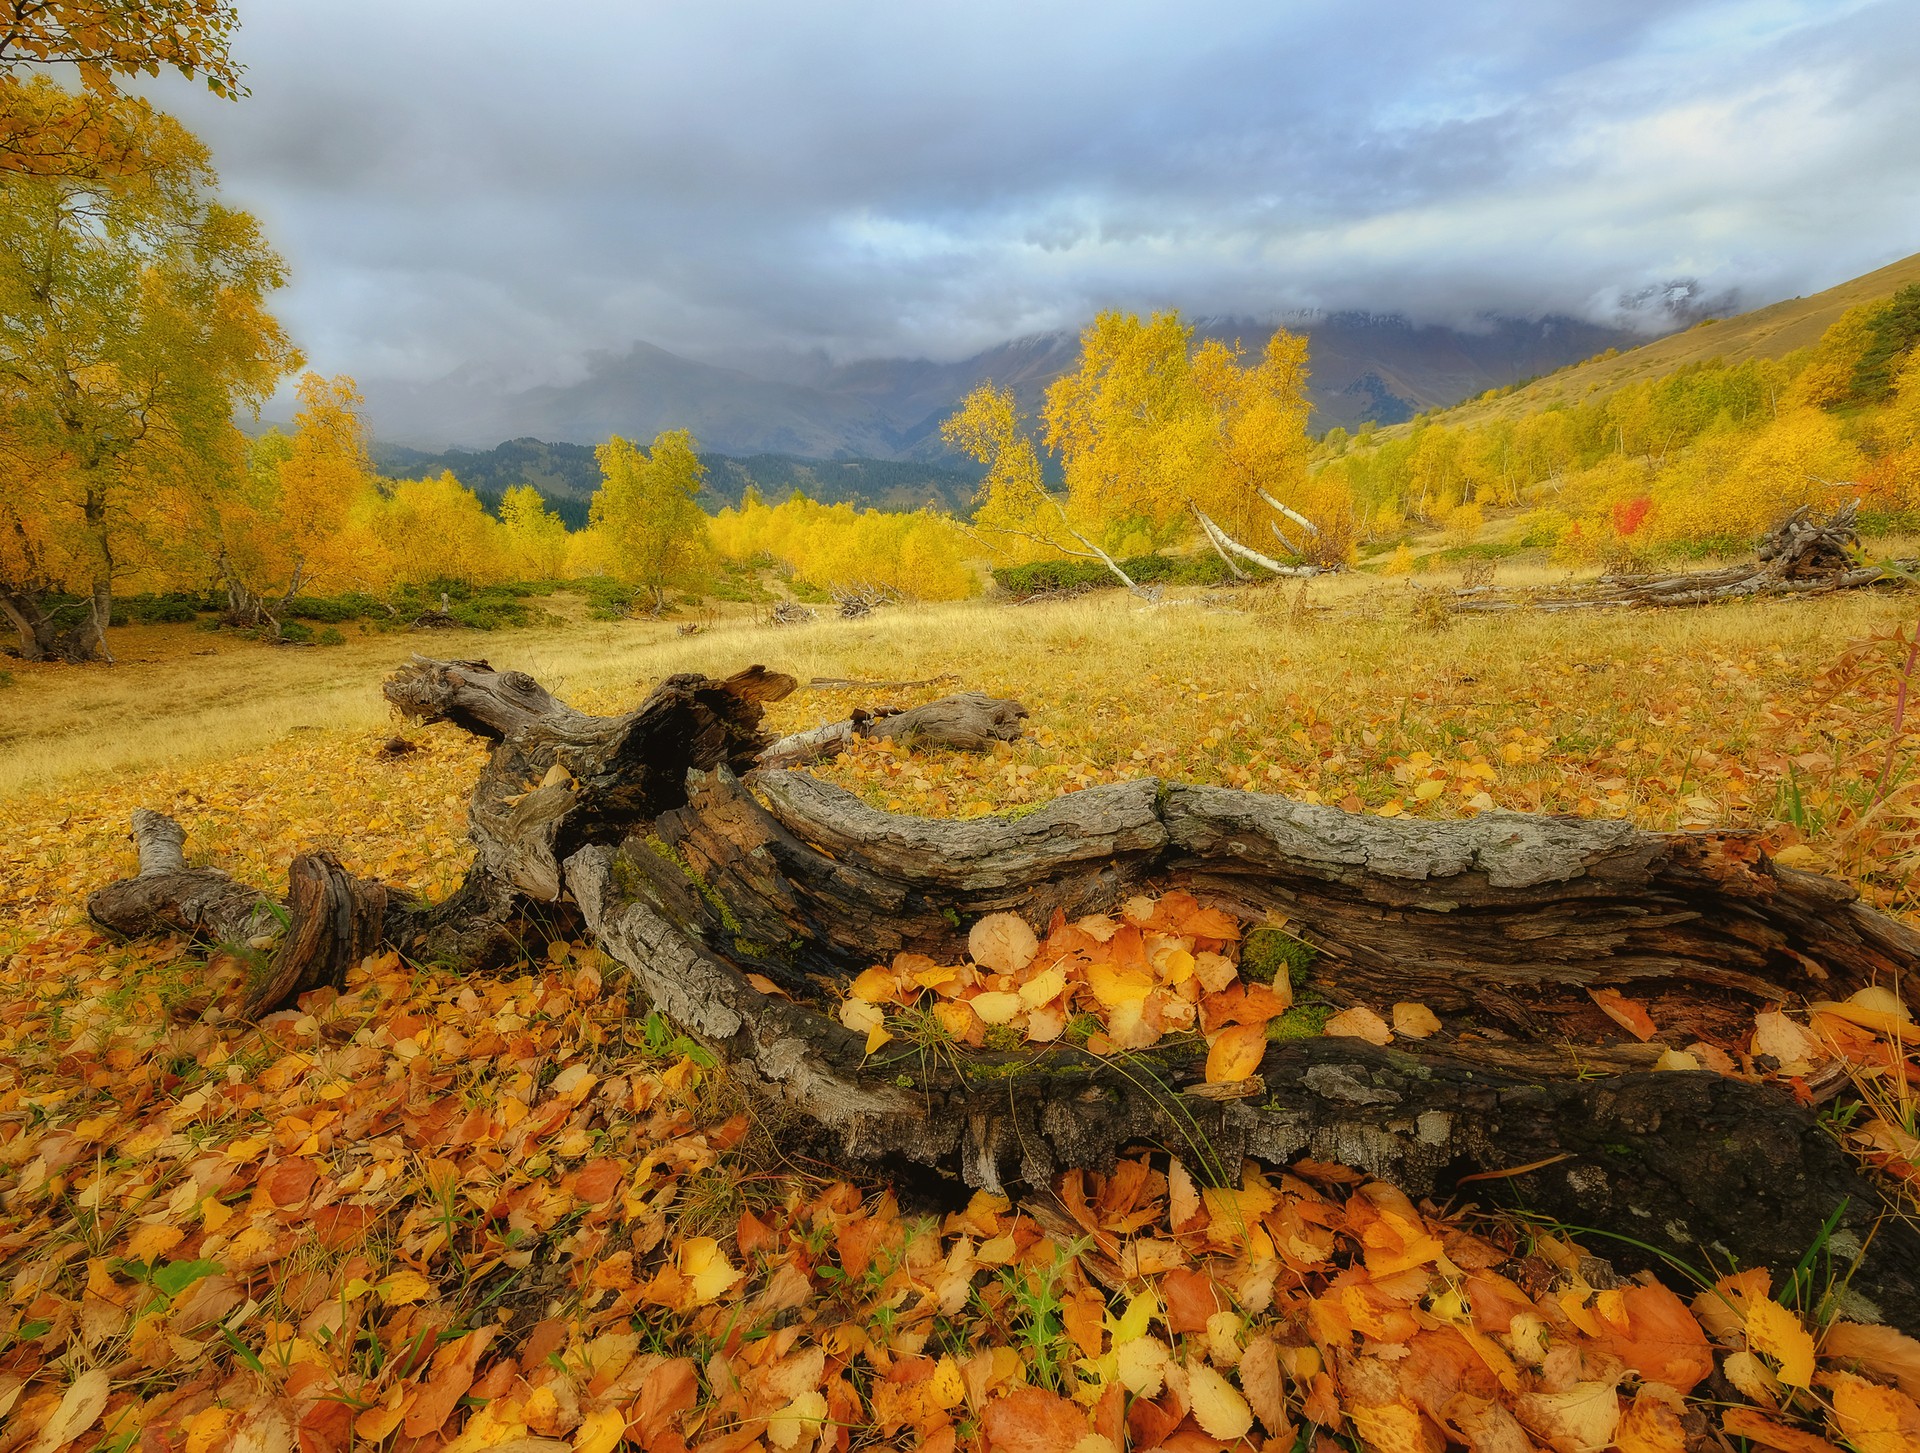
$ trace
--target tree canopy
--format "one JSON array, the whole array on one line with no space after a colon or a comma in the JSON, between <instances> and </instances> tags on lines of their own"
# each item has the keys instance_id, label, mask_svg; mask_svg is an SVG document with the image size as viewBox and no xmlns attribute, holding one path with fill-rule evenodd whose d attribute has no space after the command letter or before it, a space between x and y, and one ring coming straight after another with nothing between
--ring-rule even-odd
<instances>
[{"instance_id":1,"label":"tree canopy","mask_svg":"<svg viewBox=\"0 0 1920 1453\"><path fill-rule=\"evenodd\" d=\"M136 170L147 164L137 144L139 133L123 125L130 112L152 112L145 102L124 95L119 80L169 69L203 81L214 94L235 98L245 92L229 46L239 20L234 4L219 0L0 0L0 171L48 175L96 174ZM80 83L78 89L34 86L31 71L68 73Z\"/></svg>"},{"instance_id":2,"label":"tree canopy","mask_svg":"<svg viewBox=\"0 0 1920 1453\"><path fill-rule=\"evenodd\" d=\"M244 475L243 445L231 421L235 407L259 407L299 357L265 304L287 273L250 215L219 203L208 153L180 124L133 102L114 102L112 122L149 160L140 171L97 177L0 172L0 443L17 486L0 506L8 543L0 557L0 602L29 654L87 659L101 651L121 546L158 533L178 535L188 493L233 485ZM48 598L67 584L87 597L84 610L52 614ZM51 93L51 82L36 78L29 89Z\"/></svg>"},{"instance_id":3,"label":"tree canopy","mask_svg":"<svg viewBox=\"0 0 1920 1453\"><path fill-rule=\"evenodd\" d=\"M706 517L695 500L706 477L691 434L684 429L660 433L647 451L616 435L597 451L604 482L591 503L591 521L603 531L617 576L652 595L656 607L665 603L667 592L699 584L711 567L712 553Z\"/></svg>"}]
</instances>

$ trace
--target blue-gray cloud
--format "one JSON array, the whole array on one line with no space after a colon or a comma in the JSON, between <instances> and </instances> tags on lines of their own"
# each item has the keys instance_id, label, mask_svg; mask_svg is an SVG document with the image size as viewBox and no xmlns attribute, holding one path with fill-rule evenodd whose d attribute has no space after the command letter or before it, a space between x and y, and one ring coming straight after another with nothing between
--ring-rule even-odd
<instances>
[{"instance_id":1,"label":"blue-gray cloud","mask_svg":"<svg viewBox=\"0 0 1920 1453\"><path fill-rule=\"evenodd\" d=\"M1482 311L1605 314L1619 294L1680 274L1759 298L1820 288L1920 247L1920 11L1908 0L1464 0L1460 5L1194 0L820 0L709 0L701 5L599 0L536 9L489 0L248 0L238 47L254 94L231 106L158 82L151 91L209 139L231 195L261 213L297 276L280 308L321 369L421 377L471 362L530 378L564 376L586 353L643 338L706 357L768 347L955 356L1015 334L1075 324L1099 306L1179 306L1198 314L1357 307L1453 322Z\"/></svg>"}]
</instances>

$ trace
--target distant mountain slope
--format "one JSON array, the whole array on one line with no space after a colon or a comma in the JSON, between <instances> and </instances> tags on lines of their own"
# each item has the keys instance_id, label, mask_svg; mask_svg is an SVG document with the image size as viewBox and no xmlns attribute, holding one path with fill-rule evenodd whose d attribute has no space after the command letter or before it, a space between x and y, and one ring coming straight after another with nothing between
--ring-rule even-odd
<instances>
[{"instance_id":1,"label":"distant mountain slope","mask_svg":"<svg viewBox=\"0 0 1920 1453\"><path fill-rule=\"evenodd\" d=\"M1849 308L1887 298L1903 287L1920 282L1920 254L1914 255L1809 297L1790 299L1726 319L1702 321L1689 328L1609 357L1594 358L1563 369L1496 399L1471 401L1447 412L1448 424L1467 426L1534 413L1558 403L1570 404L1606 395L1632 382L1662 376L1684 366L1715 359L1736 363L1758 358L1778 358L1816 343L1824 331Z\"/></svg>"},{"instance_id":2,"label":"distant mountain slope","mask_svg":"<svg viewBox=\"0 0 1920 1453\"><path fill-rule=\"evenodd\" d=\"M368 417L377 438L420 448L483 448L504 437L594 443L616 433L644 440L664 429L688 427L705 450L729 456L780 455L816 459L918 460L950 466L958 463L939 439L938 427L971 388L988 378L1014 389L1026 411L1035 413L1047 385L1074 364L1078 335L1061 331L1010 341L963 360L874 359L838 364L819 356L771 356L734 369L690 360L642 342L623 355L596 356L583 379L569 384L505 389L470 368L428 385L365 384ZM1644 335L1565 318L1526 320L1491 318L1470 329L1411 324L1398 317L1338 312L1290 318L1285 323L1310 335L1315 426L1389 423L1557 368L1608 348L1635 345ZM1201 321L1201 333L1263 347L1275 324L1225 318Z\"/></svg>"},{"instance_id":3,"label":"distant mountain slope","mask_svg":"<svg viewBox=\"0 0 1920 1453\"><path fill-rule=\"evenodd\" d=\"M818 460L777 453L735 457L709 453L700 456L709 473L699 501L710 512L739 503L750 486L775 503L798 489L818 501L904 511L930 505L959 515L970 512L980 473L919 462L877 459ZM389 478L431 477L449 471L493 509L506 489L518 484L534 484L552 509L576 528L586 524L590 499L602 479L592 446L519 437L487 450L424 451L376 442L372 451L375 466Z\"/></svg>"}]
</instances>

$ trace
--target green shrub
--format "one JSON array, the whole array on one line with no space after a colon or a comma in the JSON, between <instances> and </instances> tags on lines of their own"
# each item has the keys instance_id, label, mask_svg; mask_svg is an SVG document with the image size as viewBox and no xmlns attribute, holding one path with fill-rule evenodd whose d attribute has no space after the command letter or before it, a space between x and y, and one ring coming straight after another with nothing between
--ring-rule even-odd
<instances>
[{"instance_id":1,"label":"green shrub","mask_svg":"<svg viewBox=\"0 0 1920 1453\"><path fill-rule=\"evenodd\" d=\"M1090 589L1120 588L1120 582L1100 560L1059 559L994 569L991 575L998 590L1018 600L1045 592ZM1232 582L1232 574L1216 554L1172 555L1157 553L1121 559L1120 566L1136 583L1214 586Z\"/></svg>"},{"instance_id":2,"label":"green shrub","mask_svg":"<svg viewBox=\"0 0 1920 1453\"><path fill-rule=\"evenodd\" d=\"M315 638L316 644L323 646L340 646L346 644L346 636L335 627L329 626L319 631Z\"/></svg>"},{"instance_id":3,"label":"green shrub","mask_svg":"<svg viewBox=\"0 0 1920 1453\"><path fill-rule=\"evenodd\" d=\"M192 623L205 605L197 595L176 593L130 595L114 601L109 620L110 625L170 623Z\"/></svg>"},{"instance_id":4,"label":"green shrub","mask_svg":"<svg viewBox=\"0 0 1920 1453\"><path fill-rule=\"evenodd\" d=\"M282 644L311 645L315 640L315 634L311 627L298 621L290 620L281 623L279 634L279 639Z\"/></svg>"},{"instance_id":5,"label":"green shrub","mask_svg":"<svg viewBox=\"0 0 1920 1453\"><path fill-rule=\"evenodd\" d=\"M519 600L509 595L488 594L454 604L448 612L454 620L469 628L488 631L503 628L525 626L532 620L533 612Z\"/></svg>"},{"instance_id":6,"label":"green shrub","mask_svg":"<svg viewBox=\"0 0 1920 1453\"><path fill-rule=\"evenodd\" d=\"M351 593L330 597L299 596L289 602L283 613L288 618L327 624L338 624L386 613L374 597L363 593Z\"/></svg>"}]
</instances>

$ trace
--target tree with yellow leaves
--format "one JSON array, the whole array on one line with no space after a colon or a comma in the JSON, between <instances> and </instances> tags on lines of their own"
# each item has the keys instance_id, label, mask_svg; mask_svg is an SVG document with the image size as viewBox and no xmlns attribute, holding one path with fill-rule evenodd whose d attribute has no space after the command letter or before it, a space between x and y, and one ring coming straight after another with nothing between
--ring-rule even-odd
<instances>
[{"instance_id":1,"label":"tree with yellow leaves","mask_svg":"<svg viewBox=\"0 0 1920 1453\"><path fill-rule=\"evenodd\" d=\"M173 69L189 79L200 78L214 94L233 98L245 93L229 47L238 22L235 6L223 0L0 0L0 170L47 176L100 176L138 171L148 165L140 128L123 124L130 114L150 125L154 115L147 103L122 92L121 79ZM33 71L72 74L81 84L77 91L33 82Z\"/></svg>"},{"instance_id":2,"label":"tree with yellow leaves","mask_svg":"<svg viewBox=\"0 0 1920 1453\"><path fill-rule=\"evenodd\" d=\"M1022 431L1013 393L988 381L976 387L942 426L942 437L949 445L988 467L974 523L1015 559L1029 559L1053 553L1101 561L1131 592L1145 594L1113 557L1078 526L1066 503L1045 488L1039 460L1030 439Z\"/></svg>"},{"instance_id":3,"label":"tree with yellow leaves","mask_svg":"<svg viewBox=\"0 0 1920 1453\"><path fill-rule=\"evenodd\" d=\"M596 451L604 481L591 502L591 523L604 532L617 577L649 595L655 613L664 608L670 591L701 589L712 574L712 551L706 517L695 500L706 478L692 435L684 429L660 433L647 451L616 435Z\"/></svg>"},{"instance_id":4,"label":"tree with yellow leaves","mask_svg":"<svg viewBox=\"0 0 1920 1453\"><path fill-rule=\"evenodd\" d=\"M363 498L359 521L375 542L372 553L383 584L438 585L456 583L468 585L492 583L505 577L500 523L487 513L479 498L448 470L435 478L386 482Z\"/></svg>"},{"instance_id":5,"label":"tree with yellow leaves","mask_svg":"<svg viewBox=\"0 0 1920 1453\"><path fill-rule=\"evenodd\" d=\"M535 486L521 484L506 489L499 510L506 567L513 578L530 581L558 580L567 575L569 551L568 531L565 522L549 509Z\"/></svg>"},{"instance_id":6,"label":"tree with yellow leaves","mask_svg":"<svg viewBox=\"0 0 1920 1453\"><path fill-rule=\"evenodd\" d=\"M278 631L279 618L297 595L321 585L367 584L362 562L368 540L350 527L358 504L371 489L373 472L359 410L362 400L354 381L344 374L330 379L308 372L298 383L300 404L291 437L272 429L248 448L248 466L238 488L211 477L200 478L186 535L207 556L210 572L228 595L227 623Z\"/></svg>"},{"instance_id":7,"label":"tree with yellow leaves","mask_svg":"<svg viewBox=\"0 0 1920 1453\"><path fill-rule=\"evenodd\" d=\"M184 128L142 106L117 107L112 118L149 160L139 172L93 179L0 171L0 435L25 490L8 504L22 540L0 563L0 604L30 658L92 659L103 654L115 577L129 566L128 551L153 550L155 531L178 523L183 490L236 482L244 457L231 419L236 407L257 407L299 359L265 304L285 279L285 268L249 215L220 204L207 151ZM84 595L85 607L68 611L50 600L62 588Z\"/></svg>"}]
</instances>

